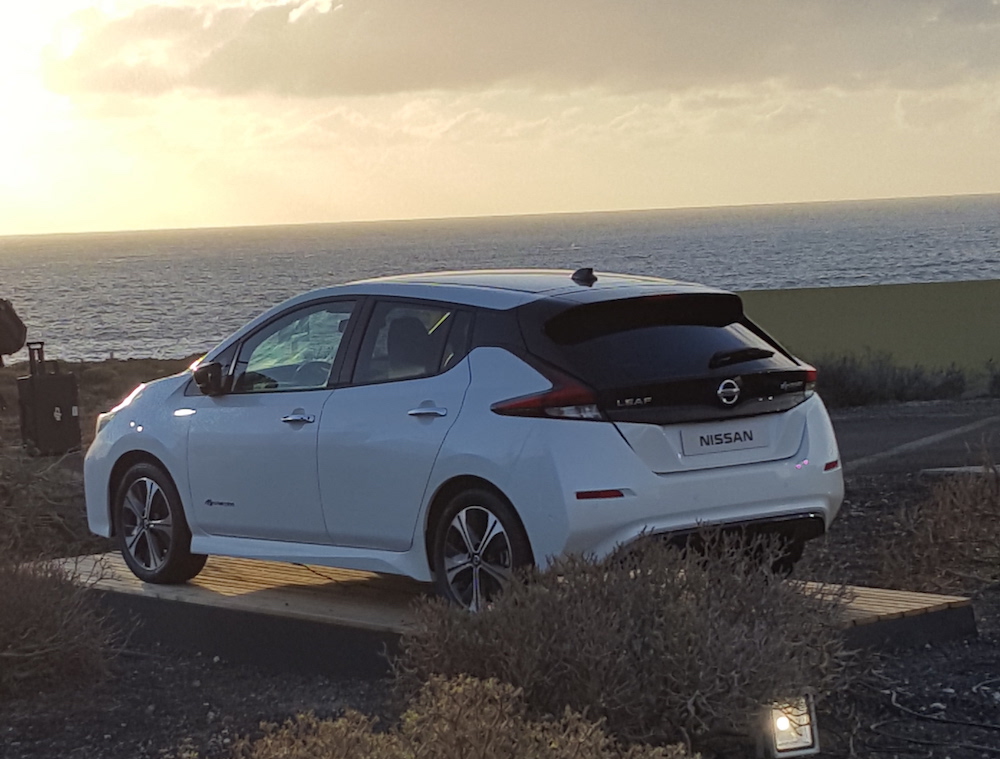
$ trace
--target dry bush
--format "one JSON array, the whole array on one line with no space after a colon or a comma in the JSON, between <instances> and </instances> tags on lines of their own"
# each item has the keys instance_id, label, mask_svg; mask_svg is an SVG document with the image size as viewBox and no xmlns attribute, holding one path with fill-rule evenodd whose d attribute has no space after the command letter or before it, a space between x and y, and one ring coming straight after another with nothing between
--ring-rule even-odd
<instances>
[{"instance_id":1,"label":"dry bush","mask_svg":"<svg viewBox=\"0 0 1000 759\"><path fill-rule=\"evenodd\" d=\"M986 383L987 387L986 392L988 396L996 398L1000 396L1000 366L991 359L986 366Z\"/></svg>"},{"instance_id":2,"label":"dry bush","mask_svg":"<svg viewBox=\"0 0 1000 759\"><path fill-rule=\"evenodd\" d=\"M105 547L106 542L90 535L86 525L81 476L52 460L30 458L18 448L0 449L0 697L19 693L24 686L41 682L56 683L103 672L110 629L85 586L88 579L41 560L77 554Z\"/></svg>"},{"instance_id":3,"label":"dry bush","mask_svg":"<svg viewBox=\"0 0 1000 759\"><path fill-rule=\"evenodd\" d=\"M425 601L418 607L416 625L403 636L397 672L404 693L433 674L496 678L522 689L531 716L561 714L566 707L606 721L607 729L621 741L666 744L683 741L700 750L710 750L732 739L745 740L762 705L810 690L819 696L849 687L853 655L846 651L841 631L842 605L848 591L842 586L815 586L785 581L768 568L782 555L781 546L762 537L705 533L705 553L678 550L651 539L635 550L600 563L577 557L561 559L545 572L532 571L523 583L515 583L485 611L473 615L439 601Z\"/></svg>"},{"instance_id":4,"label":"dry bush","mask_svg":"<svg viewBox=\"0 0 1000 759\"><path fill-rule=\"evenodd\" d=\"M16 377L28 374L26 364L0 368L0 390L7 407L0 410L0 542L0 697L16 694L29 684L64 681L100 673L104 668L113 630L85 586L90 579L45 562L45 559L109 550L109 541L90 535L86 520L82 477L77 466L63 459L30 457L21 448ZM97 412L113 404L143 380L182 370L190 361L106 362L97 366L61 364L61 371L76 371L81 378L80 391L85 443Z\"/></svg>"},{"instance_id":5,"label":"dry bush","mask_svg":"<svg viewBox=\"0 0 1000 759\"><path fill-rule=\"evenodd\" d=\"M66 556L108 549L108 542L91 535L87 526L81 473L62 465L58 459L33 458L17 447L0 448L0 537L6 558L13 561Z\"/></svg>"},{"instance_id":6,"label":"dry bush","mask_svg":"<svg viewBox=\"0 0 1000 759\"><path fill-rule=\"evenodd\" d=\"M280 725L268 725L262 738L241 741L232 754L239 759L323 759L331 758L374 759L512 759L684 759L689 756L682 747L621 746L607 735L599 724L567 710L560 719L528 721L521 693L510 685L464 677L449 680L433 676L423 687L395 729L383 732L374 730L375 721L353 711L334 721L325 721L308 714Z\"/></svg>"},{"instance_id":7,"label":"dry bush","mask_svg":"<svg viewBox=\"0 0 1000 759\"><path fill-rule=\"evenodd\" d=\"M107 648L111 638L110 626L85 586L86 580L73 572L49 563L19 564L0 557L0 698L16 694L26 686L42 682L55 684L104 673Z\"/></svg>"},{"instance_id":8,"label":"dry bush","mask_svg":"<svg viewBox=\"0 0 1000 759\"><path fill-rule=\"evenodd\" d=\"M878 552L880 557L879 580L884 586L931 592L968 592L1000 581L1000 473L997 466L987 463L982 474L960 474L949 476L936 483L925 501L901 508L896 515L897 530L883 537L883 545Z\"/></svg>"},{"instance_id":9,"label":"dry bush","mask_svg":"<svg viewBox=\"0 0 1000 759\"><path fill-rule=\"evenodd\" d=\"M822 356L811 362L818 368L818 389L828 407L862 406L885 403L960 398L966 390L968 383L965 371L954 365L946 369L929 369L919 366L899 366L889 353L868 351L860 355Z\"/></svg>"}]
</instances>

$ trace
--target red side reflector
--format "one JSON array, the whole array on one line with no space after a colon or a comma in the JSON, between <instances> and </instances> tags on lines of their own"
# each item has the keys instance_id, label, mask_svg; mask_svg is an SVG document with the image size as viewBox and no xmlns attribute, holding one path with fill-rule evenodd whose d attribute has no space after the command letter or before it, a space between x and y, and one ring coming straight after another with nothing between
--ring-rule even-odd
<instances>
[{"instance_id":1,"label":"red side reflector","mask_svg":"<svg viewBox=\"0 0 1000 759\"><path fill-rule=\"evenodd\" d=\"M839 460L834 460L827 463L824 467L824 471L829 471L835 469L839 466Z\"/></svg>"},{"instance_id":2,"label":"red side reflector","mask_svg":"<svg viewBox=\"0 0 1000 759\"><path fill-rule=\"evenodd\" d=\"M624 497L624 494L621 490L613 489L607 490L581 491L576 492L576 498L580 500L618 498Z\"/></svg>"}]
</instances>

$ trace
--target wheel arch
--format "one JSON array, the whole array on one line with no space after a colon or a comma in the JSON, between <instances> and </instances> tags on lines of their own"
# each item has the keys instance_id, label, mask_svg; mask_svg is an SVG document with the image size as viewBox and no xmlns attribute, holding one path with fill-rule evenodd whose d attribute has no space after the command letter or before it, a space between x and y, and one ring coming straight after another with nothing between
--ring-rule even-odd
<instances>
[{"instance_id":1,"label":"wheel arch","mask_svg":"<svg viewBox=\"0 0 1000 759\"><path fill-rule=\"evenodd\" d=\"M460 475L451 478L440 485L431 500L423 530L424 555L431 573L433 576L433 565L431 559L433 548L432 544L434 532L438 521L446 505L453 497L466 490L477 488L487 489L505 501L510 507L516 518L527 543L532 563L535 563L534 550L520 514L507 495L495 485L487 480L473 475Z\"/></svg>"},{"instance_id":2,"label":"wheel arch","mask_svg":"<svg viewBox=\"0 0 1000 759\"><path fill-rule=\"evenodd\" d=\"M116 528L114 516L114 501L122 479L127 471L137 463L147 463L158 467L170 481L179 494L176 482L168 469L160 458L146 450L132 450L123 454L115 463L110 473L108 483L108 496L107 509L111 536L116 535ZM181 507L183 510L183 498L181 498Z\"/></svg>"}]
</instances>

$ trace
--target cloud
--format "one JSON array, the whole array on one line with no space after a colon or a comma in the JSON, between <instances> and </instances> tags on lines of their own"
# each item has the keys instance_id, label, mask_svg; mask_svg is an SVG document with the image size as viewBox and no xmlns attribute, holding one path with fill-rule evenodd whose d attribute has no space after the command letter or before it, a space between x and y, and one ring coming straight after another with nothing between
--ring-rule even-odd
<instances>
[{"instance_id":1,"label":"cloud","mask_svg":"<svg viewBox=\"0 0 1000 759\"><path fill-rule=\"evenodd\" d=\"M76 18L81 42L68 56L51 51L46 67L48 85L61 92L122 92L154 95L182 88L226 95L259 93L308 98L430 91L472 92L508 87L551 93L596 89L607 92L678 91L700 87L720 88L777 81L794 88L933 88L1000 75L1000 0L761 0L755 3L726 0L402 0L308 0L301 2L238 0L213 4L152 3L116 18L92 12Z\"/></svg>"}]
</instances>

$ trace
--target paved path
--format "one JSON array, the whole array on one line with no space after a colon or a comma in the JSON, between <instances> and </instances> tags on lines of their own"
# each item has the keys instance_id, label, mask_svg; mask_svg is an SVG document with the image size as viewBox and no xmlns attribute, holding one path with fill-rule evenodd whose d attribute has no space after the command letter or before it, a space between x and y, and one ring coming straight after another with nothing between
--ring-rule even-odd
<instances>
[{"instance_id":1,"label":"paved path","mask_svg":"<svg viewBox=\"0 0 1000 759\"><path fill-rule=\"evenodd\" d=\"M1000 399L959 402L929 402L836 411L831 413L846 471L861 473L918 471L924 468L981 465L986 454L993 462L1000 463Z\"/></svg>"}]
</instances>

